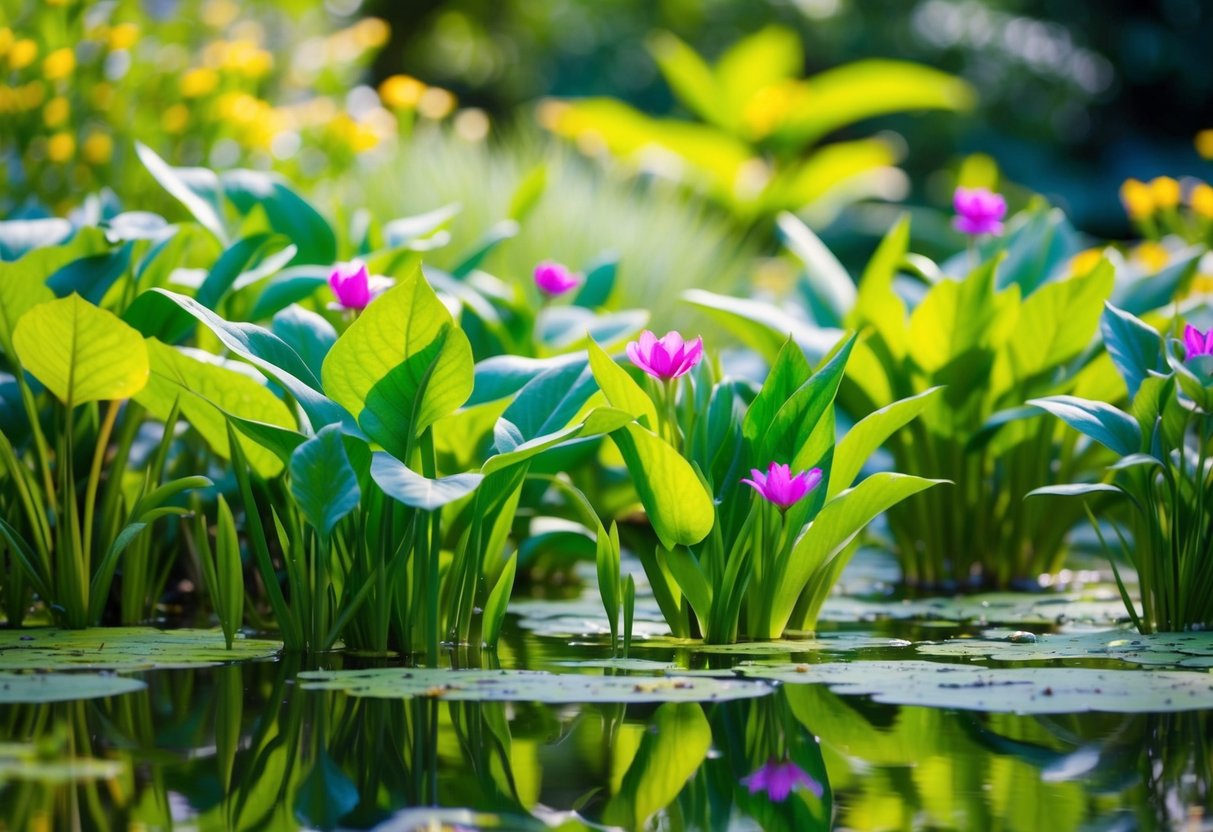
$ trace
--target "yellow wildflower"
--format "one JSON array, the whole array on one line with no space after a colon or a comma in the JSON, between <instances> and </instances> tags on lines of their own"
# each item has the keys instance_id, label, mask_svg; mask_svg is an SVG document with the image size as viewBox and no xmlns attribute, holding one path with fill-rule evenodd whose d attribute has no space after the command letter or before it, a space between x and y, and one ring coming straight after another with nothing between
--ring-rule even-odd
<instances>
[{"instance_id":1,"label":"yellow wildflower","mask_svg":"<svg viewBox=\"0 0 1213 832\"><path fill-rule=\"evenodd\" d=\"M187 98L195 98L207 95L214 91L218 85L219 81L218 73L209 68L195 68L186 72L180 79L179 86L182 95Z\"/></svg>"},{"instance_id":2,"label":"yellow wildflower","mask_svg":"<svg viewBox=\"0 0 1213 832\"><path fill-rule=\"evenodd\" d=\"M43 63L43 76L50 81L57 81L69 77L76 68L76 59L73 50L65 47L49 53Z\"/></svg>"},{"instance_id":3,"label":"yellow wildflower","mask_svg":"<svg viewBox=\"0 0 1213 832\"><path fill-rule=\"evenodd\" d=\"M410 110L416 107L426 89L426 85L414 77L398 74L389 77L382 82L379 88L380 99L387 107L397 110Z\"/></svg>"},{"instance_id":4,"label":"yellow wildflower","mask_svg":"<svg viewBox=\"0 0 1213 832\"><path fill-rule=\"evenodd\" d=\"M74 137L69 132L59 132L50 137L47 143L47 157L52 162L60 164L67 162L73 157L76 145Z\"/></svg>"},{"instance_id":5,"label":"yellow wildflower","mask_svg":"<svg viewBox=\"0 0 1213 832\"><path fill-rule=\"evenodd\" d=\"M1170 254L1164 246L1158 243L1150 241L1146 241L1139 244L1132 252L1133 258L1142 264L1147 271L1152 274L1162 270L1170 261Z\"/></svg>"},{"instance_id":6,"label":"yellow wildflower","mask_svg":"<svg viewBox=\"0 0 1213 832\"><path fill-rule=\"evenodd\" d=\"M81 147L81 153L86 162L92 165L105 165L111 160L113 152L113 140L109 134L101 132L92 132L85 140Z\"/></svg>"},{"instance_id":7,"label":"yellow wildflower","mask_svg":"<svg viewBox=\"0 0 1213 832\"><path fill-rule=\"evenodd\" d=\"M1153 179L1149 184L1154 201L1158 208L1165 209L1171 209L1179 205L1181 198L1181 188L1179 182L1173 178L1164 176Z\"/></svg>"},{"instance_id":8,"label":"yellow wildflower","mask_svg":"<svg viewBox=\"0 0 1213 832\"><path fill-rule=\"evenodd\" d=\"M386 44L390 37L390 25L385 21L379 18L369 17L358 22L353 28L353 35L358 46L364 49L371 49L381 47Z\"/></svg>"},{"instance_id":9,"label":"yellow wildflower","mask_svg":"<svg viewBox=\"0 0 1213 832\"><path fill-rule=\"evenodd\" d=\"M14 38L12 30L7 27L0 27L0 58L4 57L13 44Z\"/></svg>"},{"instance_id":10,"label":"yellow wildflower","mask_svg":"<svg viewBox=\"0 0 1213 832\"><path fill-rule=\"evenodd\" d=\"M115 26L108 32L108 45L111 51L120 51L130 49L138 40L140 30L137 24L126 22Z\"/></svg>"},{"instance_id":11,"label":"yellow wildflower","mask_svg":"<svg viewBox=\"0 0 1213 832\"><path fill-rule=\"evenodd\" d=\"M1143 220L1152 215L1155 209L1154 195L1151 186L1139 180L1130 178L1121 185L1120 194L1121 200L1130 218L1134 220Z\"/></svg>"},{"instance_id":12,"label":"yellow wildflower","mask_svg":"<svg viewBox=\"0 0 1213 832\"><path fill-rule=\"evenodd\" d=\"M161 117L161 126L167 133L174 134L182 133L189 121L189 110L184 104L175 104L164 111Z\"/></svg>"},{"instance_id":13,"label":"yellow wildflower","mask_svg":"<svg viewBox=\"0 0 1213 832\"><path fill-rule=\"evenodd\" d=\"M428 87L420 97L417 107L418 111L423 117L436 120L442 119L451 113L456 105L456 98L450 91L436 87Z\"/></svg>"},{"instance_id":14,"label":"yellow wildflower","mask_svg":"<svg viewBox=\"0 0 1213 832\"><path fill-rule=\"evenodd\" d=\"M1213 186L1207 183L1201 182L1192 189L1189 198L1189 205L1196 214L1209 219L1213 219Z\"/></svg>"},{"instance_id":15,"label":"yellow wildflower","mask_svg":"<svg viewBox=\"0 0 1213 832\"><path fill-rule=\"evenodd\" d=\"M36 60L38 53L38 46L33 40L25 38L15 41L8 52L9 67L14 70L20 70L26 68Z\"/></svg>"},{"instance_id":16,"label":"yellow wildflower","mask_svg":"<svg viewBox=\"0 0 1213 832\"><path fill-rule=\"evenodd\" d=\"M1207 159L1213 159L1213 129L1205 129L1198 133L1195 140L1195 145L1198 152L1201 156Z\"/></svg>"},{"instance_id":17,"label":"yellow wildflower","mask_svg":"<svg viewBox=\"0 0 1213 832\"><path fill-rule=\"evenodd\" d=\"M43 120L47 127L54 128L58 127L64 124L70 116L70 105L67 99L61 96L58 96L48 101L43 111Z\"/></svg>"}]
</instances>

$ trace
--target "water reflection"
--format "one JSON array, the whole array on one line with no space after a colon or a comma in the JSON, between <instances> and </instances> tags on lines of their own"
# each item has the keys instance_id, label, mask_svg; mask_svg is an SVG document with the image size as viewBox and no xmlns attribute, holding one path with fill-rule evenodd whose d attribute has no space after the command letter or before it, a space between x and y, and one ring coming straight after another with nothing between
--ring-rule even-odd
<instances>
[{"instance_id":1,"label":"water reflection","mask_svg":"<svg viewBox=\"0 0 1213 832\"><path fill-rule=\"evenodd\" d=\"M0 708L0 829L414 829L427 828L585 829L600 824L622 828L815 830L834 826L856 829L1042 830L1208 828L1211 714L1023 716L978 714L882 705L808 686L784 686L768 697L724 703L629 706L595 703L570 706L360 698L329 691L305 691L294 682L298 664L286 661L147 674L147 691L103 700ZM805 780L779 803L761 789L751 793L742 780L770 763L791 763L822 787L820 798Z\"/></svg>"}]
</instances>

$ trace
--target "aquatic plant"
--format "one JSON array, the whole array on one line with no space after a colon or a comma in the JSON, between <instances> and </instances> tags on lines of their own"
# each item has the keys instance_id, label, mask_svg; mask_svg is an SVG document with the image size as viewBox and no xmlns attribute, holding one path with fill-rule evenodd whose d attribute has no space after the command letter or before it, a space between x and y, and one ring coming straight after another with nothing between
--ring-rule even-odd
<instances>
[{"instance_id":1,"label":"aquatic plant","mask_svg":"<svg viewBox=\"0 0 1213 832\"><path fill-rule=\"evenodd\" d=\"M581 279L567 268L561 264L550 261L544 261L536 266L533 276L536 285L547 297L555 297L565 294L580 285Z\"/></svg>"},{"instance_id":2,"label":"aquatic plant","mask_svg":"<svg viewBox=\"0 0 1213 832\"><path fill-rule=\"evenodd\" d=\"M814 630L820 607L853 552L857 535L878 513L939 481L882 472L855 482L866 460L888 437L923 411L939 391L935 390L872 414L836 442L833 403L856 339L845 338L815 373L795 342L786 341L765 382L756 391L739 381L722 378L712 361L698 361L703 346L672 332L661 341L651 336L629 346L628 356L652 378L645 388L596 345L590 345L590 367L609 405L630 414L636 421L610 434L653 526L657 546L636 549L665 618L676 636L702 635L709 642L778 638L786 629ZM765 474L759 470L745 486L742 472L757 464L770 465Z\"/></svg>"},{"instance_id":3,"label":"aquatic plant","mask_svg":"<svg viewBox=\"0 0 1213 832\"><path fill-rule=\"evenodd\" d=\"M1006 201L1002 195L983 188L970 188L960 187L954 193L953 204L956 216L953 220L954 227L962 233L973 236L1002 234L1003 222L1007 209Z\"/></svg>"},{"instance_id":4,"label":"aquatic plant","mask_svg":"<svg viewBox=\"0 0 1213 832\"><path fill-rule=\"evenodd\" d=\"M1207 515L1213 500L1210 454L1213 449L1213 356L1209 355L1207 334L1188 324L1181 339L1164 337L1142 319L1108 304L1100 324L1109 353L1130 394L1128 412L1101 400L1075 396L1051 396L1033 400L1029 403L1057 417L1076 432L1114 453L1103 482L1086 481L1037 489L1033 495L1079 497L1111 561L1127 611L1140 632L1177 631L1213 625L1213 532ZM1142 598L1140 611L1134 603L1116 566L1118 555L1135 568ZM1087 505L1094 501L1101 510L1098 518Z\"/></svg>"}]
</instances>

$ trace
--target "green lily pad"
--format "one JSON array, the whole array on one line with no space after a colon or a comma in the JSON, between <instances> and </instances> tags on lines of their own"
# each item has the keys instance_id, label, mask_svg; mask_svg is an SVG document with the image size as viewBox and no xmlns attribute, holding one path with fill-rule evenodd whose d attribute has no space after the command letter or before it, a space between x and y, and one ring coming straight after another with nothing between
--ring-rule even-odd
<instances>
[{"instance_id":1,"label":"green lily pad","mask_svg":"<svg viewBox=\"0 0 1213 832\"><path fill-rule=\"evenodd\" d=\"M559 667L605 668L628 671L654 673L679 672L679 666L673 663L637 658L606 658L600 659L556 661L553 665Z\"/></svg>"},{"instance_id":2,"label":"green lily pad","mask_svg":"<svg viewBox=\"0 0 1213 832\"><path fill-rule=\"evenodd\" d=\"M0 631L0 670L46 670L84 669L129 671L163 668L183 668L214 665L226 662L276 657L282 644L271 640L236 638L231 651L226 649L223 634L219 629L207 630L193 629L163 630L147 627L124 627L69 630L46 628Z\"/></svg>"},{"instance_id":3,"label":"green lily pad","mask_svg":"<svg viewBox=\"0 0 1213 832\"><path fill-rule=\"evenodd\" d=\"M113 675L88 673L76 674L54 673L14 673L0 672L0 704L32 704L100 698L134 692L145 688L145 683L139 680Z\"/></svg>"},{"instance_id":4,"label":"green lily pad","mask_svg":"<svg viewBox=\"0 0 1213 832\"><path fill-rule=\"evenodd\" d=\"M876 637L855 633L825 634L816 638L794 639L714 645L686 639L660 638L634 642L631 648L675 648L688 649L696 653L747 656L762 656L825 652L847 652L864 649L902 648L911 646L911 642L896 638Z\"/></svg>"},{"instance_id":5,"label":"green lily pad","mask_svg":"<svg viewBox=\"0 0 1213 832\"><path fill-rule=\"evenodd\" d=\"M1172 670L1110 670L1064 667L996 668L912 660L789 665L748 665L736 669L747 676L792 684L824 684L837 693L847 695L868 695L880 703L975 711L1029 714L1096 712L1127 713L1171 712L1213 708L1213 674Z\"/></svg>"},{"instance_id":6,"label":"green lily pad","mask_svg":"<svg viewBox=\"0 0 1213 832\"><path fill-rule=\"evenodd\" d=\"M880 619L973 622L985 624L1046 625L1077 621L1109 625L1125 621L1128 617L1122 601L1114 588L1102 587L1093 591L1058 593L1024 593L1002 592L950 597L874 601L835 596L826 600L819 620L831 622L875 621Z\"/></svg>"},{"instance_id":7,"label":"green lily pad","mask_svg":"<svg viewBox=\"0 0 1213 832\"><path fill-rule=\"evenodd\" d=\"M363 670L308 671L298 674L305 690L339 690L354 696L395 699L429 697L454 701L515 701L557 704L587 702L632 703L689 702L721 701L762 696L772 691L769 685L749 680L675 676L645 678L554 673L513 670L459 670L403 668L378 668Z\"/></svg>"},{"instance_id":8,"label":"green lily pad","mask_svg":"<svg viewBox=\"0 0 1213 832\"><path fill-rule=\"evenodd\" d=\"M1162 633L1149 635L1140 635L1134 631L1116 629L1087 632L1038 635L1033 643L1013 641L1008 631L996 630L987 631L981 639L959 639L936 643L923 643L916 646L917 651L924 655L1021 662L1036 662L1066 659L1112 660L1141 665L1170 665L1186 667L1213 667L1213 632Z\"/></svg>"}]
</instances>

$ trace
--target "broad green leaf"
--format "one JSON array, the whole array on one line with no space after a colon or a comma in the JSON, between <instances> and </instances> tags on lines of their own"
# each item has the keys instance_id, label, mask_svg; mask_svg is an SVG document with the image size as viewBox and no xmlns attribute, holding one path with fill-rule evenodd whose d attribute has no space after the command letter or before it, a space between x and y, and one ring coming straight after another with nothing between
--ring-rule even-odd
<instances>
[{"instance_id":1,"label":"broad green leaf","mask_svg":"<svg viewBox=\"0 0 1213 832\"><path fill-rule=\"evenodd\" d=\"M712 528L715 513L712 500L689 463L670 445L642 426L632 423L610 434L626 463L638 495L664 548L671 549L679 545L690 546L702 540Z\"/></svg>"},{"instance_id":2,"label":"broad green leaf","mask_svg":"<svg viewBox=\"0 0 1213 832\"><path fill-rule=\"evenodd\" d=\"M847 365L856 336L851 336L844 341L825 365L821 367L798 389L779 406L767 429L758 434L753 444L757 464L765 465L772 461L790 461L799 458L819 422L832 415L832 406ZM834 436L825 436L826 445L833 445Z\"/></svg>"},{"instance_id":3,"label":"broad green leaf","mask_svg":"<svg viewBox=\"0 0 1213 832\"><path fill-rule=\"evenodd\" d=\"M388 497L412 507L433 511L469 495L477 488L484 477L478 473L466 473L435 479L429 479L413 471L386 452L375 452L372 457L371 476Z\"/></svg>"},{"instance_id":4,"label":"broad green leaf","mask_svg":"<svg viewBox=\"0 0 1213 832\"><path fill-rule=\"evenodd\" d=\"M510 355L500 355L485 359L475 365L473 393L465 405L469 407L506 398L519 390L532 379L549 369L585 360L578 354L569 354L550 358L534 358Z\"/></svg>"},{"instance_id":5,"label":"broad green leaf","mask_svg":"<svg viewBox=\"0 0 1213 832\"><path fill-rule=\"evenodd\" d=\"M613 294L616 283L619 263L618 255L612 253L603 256L587 267L585 271L584 283L573 301L575 305L591 309L605 306Z\"/></svg>"},{"instance_id":6,"label":"broad green leaf","mask_svg":"<svg viewBox=\"0 0 1213 832\"><path fill-rule=\"evenodd\" d=\"M493 225L463 258L451 271L451 275L458 279L466 278L474 271L479 268L492 252L497 249L500 245L516 236L520 230L519 224L511 219L506 219Z\"/></svg>"},{"instance_id":7,"label":"broad green leaf","mask_svg":"<svg viewBox=\"0 0 1213 832\"><path fill-rule=\"evenodd\" d=\"M812 368L801 349L789 337L783 343L772 362L772 366L759 392L746 411L742 428L743 436L756 446L770 429L778 411L812 376Z\"/></svg>"},{"instance_id":8,"label":"broad green leaf","mask_svg":"<svg viewBox=\"0 0 1213 832\"><path fill-rule=\"evenodd\" d=\"M368 397L377 384L399 367L407 367L393 379L393 394L383 400L397 406L412 393L416 393L427 370L430 375L419 400L412 403L412 429L417 436L438 419L454 411L466 402L472 392L474 367L471 348L467 338L455 325L448 310L416 268L391 289L372 302L331 348L323 364L322 375L325 392L335 401L359 417L368 406ZM421 353L444 336L445 340L435 356L423 366L408 363L410 358ZM403 415L399 412L380 415L380 420Z\"/></svg>"},{"instance_id":9,"label":"broad green leaf","mask_svg":"<svg viewBox=\"0 0 1213 832\"><path fill-rule=\"evenodd\" d=\"M206 326L228 350L257 367L288 390L300 403L314 430L335 422L353 422L348 413L320 392L320 383L302 359L281 339L268 330L253 324L226 321L191 298L161 289L155 289L140 295L132 309L142 301L144 307L138 322L130 321L147 336L144 326L154 327L154 321L163 315L175 314L174 305Z\"/></svg>"},{"instance_id":10,"label":"broad green leaf","mask_svg":"<svg viewBox=\"0 0 1213 832\"><path fill-rule=\"evenodd\" d=\"M1142 383L1152 370L1162 371L1162 338L1158 332L1139 318L1108 303L1102 315L1100 326L1106 350L1125 382L1131 400L1135 398Z\"/></svg>"},{"instance_id":11,"label":"broad green leaf","mask_svg":"<svg viewBox=\"0 0 1213 832\"><path fill-rule=\"evenodd\" d=\"M799 211L821 204L826 207L835 202L853 202L868 196L876 196L889 189L881 186L883 180L898 176L891 170L899 158L897 148L883 136L853 140L833 142L818 149L807 157L780 168L761 195L762 209L773 212L778 210Z\"/></svg>"},{"instance_id":12,"label":"broad green leaf","mask_svg":"<svg viewBox=\"0 0 1213 832\"><path fill-rule=\"evenodd\" d=\"M237 660L275 658L282 647L281 642L237 637L231 651L226 649L224 637L219 629L186 629L162 630L150 627L96 627L83 630L40 628L0 630L0 669L30 671L97 670L133 671L160 668L183 668L214 665Z\"/></svg>"},{"instance_id":13,"label":"broad green leaf","mask_svg":"<svg viewBox=\"0 0 1213 832\"><path fill-rule=\"evenodd\" d=\"M647 310L625 310L617 312L598 312L576 305L550 306L540 312L536 319L534 334L537 340L552 351L564 351L579 348L590 340L609 346L634 336L647 325L650 315Z\"/></svg>"},{"instance_id":14,"label":"broad green leaf","mask_svg":"<svg viewBox=\"0 0 1213 832\"><path fill-rule=\"evenodd\" d=\"M682 296L685 301L707 312L712 319L721 324L772 364L790 336L813 362L825 356L843 334L840 330L818 326L792 315L775 305L761 301L731 297L698 289L684 291Z\"/></svg>"},{"instance_id":15,"label":"broad green leaf","mask_svg":"<svg viewBox=\"0 0 1213 832\"><path fill-rule=\"evenodd\" d=\"M1104 259L1085 276L1048 283L1026 298L1022 303L1016 327L1006 345L1006 354L1013 379L1021 381L1029 380L1042 373L1053 370L1078 356L1090 343L1098 325L1103 307L1112 289L1114 276L1111 264Z\"/></svg>"},{"instance_id":16,"label":"broad green leaf","mask_svg":"<svg viewBox=\"0 0 1213 832\"><path fill-rule=\"evenodd\" d=\"M869 326L873 328L894 359L899 360L906 354L906 306L894 289L893 282L908 250L910 227L910 215L904 215L886 235L869 261L859 281L856 302L847 323L850 328L858 330Z\"/></svg>"},{"instance_id":17,"label":"broad green leaf","mask_svg":"<svg viewBox=\"0 0 1213 832\"><path fill-rule=\"evenodd\" d=\"M142 336L110 312L91 305L76 294L66 298L45 303L30 309L19 321L13 334L13 347L21 364L61 401L73 406L92 401L127 399L135 395L147 385L149 372L148 354Z\"/></svg>"},{"instance_id":18,"label":"broad green leaf","mask_svg":"<svg viewBox=\"0 0 1213 832\"><path fill-rule=\"evenodd\" d=\"M838 443L834 454L827 494L827 498L831 498L852 485L868 459L890 436L921 414L943 388L935 387L909 398L900 400L871 413L856 423Z\"/></svg>"},{"instance_id":19,"label":"broad green leaf","mask_svg":"<svg viewBox=\"0 0 1213 832\"><path fill-rule=\"evenodd\" d=\"M92 304L99 305L114 284L127 272L131 262L132 245L128 243L112 251L91 255L65 264L47 279L47 286L60 298L76 293Z\"/></svg>"},{"instance_id":20,"label":"broad green leaf","mask_svg":"<svg viewBox=\"0 0 1213 832\"><path fill-rule=\"evenodd\" d=\"M577 362L548 370L533 379L521 389L501 416L495 433L497 437L496 450L500 453L507 453L516 449L520 444L563 429L581 410L591 395L598 390L587 363Z\"/></svg>"},{"instance_id":21,"label":"broad green leaf","mask_svg":"<svg viewBox=\"0 0 1213 832\"><path fill-rule=\"evenodd\" d=\"M769 25L735 42L719 57L714 70L717 83L724 97L724 105L733 112L740 113L753 101L754 97L786 80L798 77L803 71L803 48L798 34L792 29L778 25Z\"/></svg>"},{"instance_id":22,"label":"broad green leaf","mask_svg":"<svg viewBox=\"0 0 1213 832\"><path fill-rule=\"evenodd\" d=\"M507 421L498 421L494 430L496 440L513 449L506 452L494 454L485 461L481 472L487 475L517 464L570 441L605 435L615 431L634 419L630 414L614 408L600 407L591 411L583 421L553 432L526 439L517 428Z\"/></svg>"},{"instance_id":23,"label":"broad green leaf","mask_svg":"<svg viewBox=\"0 0 1213 832\"><path fill-rule=\"evenodd\" d=\"M349 461L339 425L328 425L294 451L289 469L291 494L308 523L324 538L328 538L336 524L358 506L361 496L356 474Z\"/></svg>"},{"instance_id":24,"label":"broad green leaf","mask_svg":"<svg viewBox=\"0 0 1213 832\"><path fill-rule=\"evenodd\" d=\"M646 829L649 818L672 803L705 760L712 743L712 731L700 705L692 703L665 703L652 716L651 729L645 732L635 757L623 778L619 791L608 804L603 817L608 824L629 829Z\"/></svg>"},{"instance_id":25,"label":"broad green leaf","mask_svg":"<svg viewBox=\"0 0 1213 832\"><path fill-rule=\"evenodd\" d=\"M995 260L987 262L963 281L945 280L933 286L911 315L908 333L908 351L914 362L930 375L945 369L972 351L997 349L1005 342L1019 316L1018 290L1014 288L999 294L995 290Z\"/></svg>"},{"instance_id":26,"label":"broad green leaf","mask_svg":"<svg viewBox=\"0 0 1213 832\"><path fill-rule=\"evenodd\" d=\"M1207 250L1201 245L1195 245L1173 254L1169 263L1155 274L1139 274L1121 284L1113 295L1113 303L1130 314L1143 315L1154 310L1160 310L1170 305L1189 283L1198 270Z\"/></svg>"},{"instance_id":27,"label":"broad green leaf","mask_svg":"<svg viewBox=\"0 0 1213 832\"><path fill-rule=\"evenodd\" d=\"M658 557L664 556L670 572L701 622L708 622L712 616L713 593L701 566L695 556L685 547L676 547L671 550L663 551Z\"/></svg>"},{"instance_id":28,"label":"broad green leaf","mask_svg":"<svg viewBox=\"0 0 1213 832\"><path fill-rule=\"evenodd\" d=\"M874 519L892 506L913 495L944 481L882 471L867 478L854 487L842 492L827 502L793 547L784 578L777 592L770 615L772 633L779 633L784 630L802 591L814 574L846 549L853 539Z\"/></svg>"},{"instance_id":29,"label":"broad green leaf","mask_svg":"<svg viewBox=\"0 0 1213 832\"><path fill-rule=\"evenodd\" d=\"M25 254L16 262L0 262L0 347L7 352L11 347L11 337L18 320L31 308L54 299L55 294L45 282L62 267L78 259L103 251L106 246L103 235L94 229L82 229L71 241L61 245L37 248Z\"/></svg>"},{"instance_id":30,"label":"broad green leaf","mask_svg":"<svg viewBox=\"0 0 1213 832\"><path fill-rule=\"evenodd\" d=\"M228 416L291 430L295 429L295 421L289 409L256 375L243 365L229 363L209 353L186 348L175 348L150 339L145 342L151 370L147 385L134 398L156 418L165 420L178 402L181 413L217 455L225 459L230 457L227 429ZM252 439L241 439L241 443L250 464L259 475L270 478L280 472L283 466L278 455Z\"/></svg>"},{"instance_id":31,"label":"broad green leaf","mask_svg":"<svg viewBox=\"0 0 1213 832\"><path fill-rule=\"evenodd\" d=\"M639 384L603 350L596 342L590 341L587 346L589 361L595 380L612 407L625 411L650 428L655 428L658 424L656 408L652 400Z\"/></svg>"},{"instance_id":32,"label":"broad green leaf","mask_svg":"<svg viewBox=\"0 0 1213 832\"><path fill-rule=\"evenodd\" d=\"M316 264L329 265L337 259L337 244L332 228L320 213L276 174L249 170L231 170L220 176L223 191L241 213L247 215L256 207L263 208L271 228L291 240L298 250L292 262L299 264Z\"/></svg>"},{"instance_id":33,"label":"broad green leaf","mask_svg":"<svg viewBox=\"0 0 1213 832\"><path fill-rule=\"evenodd\" d=\"M0 705L9 706L20 704L41 706L47 703L65 702L112 697L144 690L147 684L141 680L110 674L86 673L40 673L36 674L0 672ZM22 765L22 771L28 775L31 769L39 771L36 756ZM69 764L74 767L79 766L82 761L73 757ZM100 777L107 780L118 775L116 773ZM38 782L46 782L40 776Z\"/></svg>"},{"instance_id":34,"label":"broad green leaf","mask_svg":"<svg viewBox=\"0 0 1213 832\"><path fill-rule=\"evenodd\" d=\"M195 296L198 302L209 309L215 309L219 302L246 274L251 273L256 277L265 276L285 265L294 255L295 249L286 238L268 233L261 233L244 237L225 250L211 268Z\"/></svg>"},{"instance_id":35,"label":"broad green leaf","mask_svg":"<svg viewBox=\"0 0 1213 832\"><path fill-rule=\"evenodd\" d=\"M1119 409L1105 403L1086 400L1070 396L1054 396L1046 398L1029 400L1027 404L1039 407L1059 418L1078 431L1123 456L1138 452L1142 446L1142 436L1137 421Z\"/></svg>"},{"instance_id":36,"label":"broad green leaf","mask_svg":"<svg viewBox=\"0 0 1213 832\"><path fill-rule=\"evenodd\" d=\"M785 119L776 137L788 145L798 148L821 138L837 129L868 118L891 113L931 109L968 110L976 100L972 88L961 79L926 66L904 61L870 59L850 63L815 75L803 83L804 95L796 101L796 107Z\"/></svg>"},{"instance_id":37,"label":"broad green leaf","mask_svg":"<svg viewBox=\"0 0 1213 832\"><path fill-rule=\"evenodd\" d=\"M689 46L676 36L668 32L659 32L650 39L649 48L662 74L677 98L694 113L710 123L728 129L733 126L734 117L728 108L728 102L723 98L714 73L704 60Z\"/></svg>"},{"instance_id":38,"label":"broad green leaf","mask_svg":"<svg viewBox=\"0 0 1213 832\"><path fill-rule=\"evenodd\" d=\"M223 219L222 188L218 177L214 172L204 168L175 168L169 165L151 149L137 141L135 146L138 157L157 182L172 196L183 204L199 224L211 231L221 241L226 245L227 235Z\"/></svg>"},{"instance_id":39,"label":"broad green leaf","mask_svg":"<svg viewBox=\"0 0 1213 832\"><path fill-rule=\"evenodd\" d=\"M274 314L270 330L292 348L316 377L320 376L324 359L337 339L337 332L325 318L314 312L294 304Z\"/></svg>"}]
</instances>

